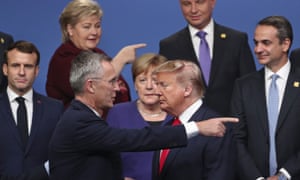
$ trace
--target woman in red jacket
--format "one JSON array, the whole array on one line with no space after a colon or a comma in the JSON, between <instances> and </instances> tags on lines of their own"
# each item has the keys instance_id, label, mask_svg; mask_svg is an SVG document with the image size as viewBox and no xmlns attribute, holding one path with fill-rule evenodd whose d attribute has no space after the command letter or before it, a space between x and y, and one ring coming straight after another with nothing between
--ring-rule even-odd
<instances>
[{"instance_id":1,"label":"woman in red jacket","mask_svg":"<svg viewBox=\"0 0 300 180\"><path fill-rule=\"evenodd\" d=\"M92 0L82 1L72 0L65 8L61 14L59 20L61 28L63 42L55 52L50 61L47 78L46 87L46 91L49 96L63 101L66 108L74 97L74 94L70 86L69 79L70 68L72 60L83 50L88 50L100 53L101 54L105 54L105 52L97 47L99 43L102 34L101 23L103 12L98 3ZM120 73L124 65L131 62L135 59L135 51L137 48L144 47L146 44L137 44L124 47L113 59L113 63L116 72ZM128 84L120 74L119 83L120 91L117 95L115 103L130 101L130 93Z\"/></svg>"}]
</instances>

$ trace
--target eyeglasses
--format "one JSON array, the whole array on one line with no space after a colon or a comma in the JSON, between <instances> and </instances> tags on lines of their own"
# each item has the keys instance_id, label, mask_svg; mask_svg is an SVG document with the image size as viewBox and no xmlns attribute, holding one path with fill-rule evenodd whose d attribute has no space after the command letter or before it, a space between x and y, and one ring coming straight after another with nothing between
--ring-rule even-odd
<instances>
[{"instance_id":1,"label":"eyeglasses","mask_svg":"<svg viewBox=\"0 0 300 180\"><path fill-rule=\"evenodd\" d=\"M110 80L106 80L101 78L95 77L90 78L88 79L94 80L98 81L97 80L103 81L108 83L112 86L115 87L117 85L118 79L117 77L114 78Z\"/></svg>"}]
</instances>

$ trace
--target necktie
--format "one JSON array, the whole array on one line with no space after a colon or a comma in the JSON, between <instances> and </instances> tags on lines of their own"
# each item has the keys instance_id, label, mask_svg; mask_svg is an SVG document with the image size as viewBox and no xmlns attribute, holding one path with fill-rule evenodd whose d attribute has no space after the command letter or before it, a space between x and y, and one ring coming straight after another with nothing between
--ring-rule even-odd
<instances>
[{"instance_id":1,"label":"necktie","mask_svg":"<svg viewBox=\"0 0 300 180\"><path fill-rule=\"evenodd\" d=\"M19 105L17 109L17 127L19 131L23 145L24 150L25 148L27 143L28 137L28 132L27 117L27 113L25 103L25 99L23 97L19 97L15 99L17 101Z\"/></svg>"},{"instance_id":2,"label":"necktie","mask_svg":"<svg viewBox=\"0 0 300 180\"><path fill-rule=\"evenodd\" d=\"M280 77L276 74L273 74L271 78L272 78L272 80L269 89L268 109L269 130L270 140L270 155L269 159L270 171L270 176L274 175L276 172L277 166L275 140L275 136L276 128L278 117L279 111L278 113L279 101L279 96L278 89L276 84L276 80Z\"/></svg>"},{"instance_id":3,"label":"necktie","mask_svg":"<svg viewBox=\"0 0 300 180\"><path fill-rule=\"evenodd\" d=\"M171 149L163 149L161 153L159 165L159 173L161 173L163 167L166 159L170 150ZM177 116L173 121L172 124L172 126L180 125L181 123L179 119L178 118Z\"/></svg>"},{"instance_id":4,"label":"necktie","mask_svg":"<svg viewBox=\"0 0 300 180\"><path fill-rule=\"evenodd\" d=\"M211 65L210 50L207 42L205 38L205 37L207 34L206 32L202 31L201 31L197 33L197 37L198 35L200 39L199 54L199 60L201 67L202 72L207 85L208 85L209 81L210 69Z\"/></svg>"}]
</instances>

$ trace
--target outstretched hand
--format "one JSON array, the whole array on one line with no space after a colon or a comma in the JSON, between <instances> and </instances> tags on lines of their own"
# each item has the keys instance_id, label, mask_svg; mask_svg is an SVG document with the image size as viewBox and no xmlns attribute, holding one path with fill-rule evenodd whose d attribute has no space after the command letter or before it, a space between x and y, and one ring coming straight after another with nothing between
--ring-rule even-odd
<instances>
[{"instance_id":1,"label":"outstretched hand","mask_svg":"<svg viewBox=\"0 0 300 180\"><path fill-rule=\"evenodd\" d=\"M239 121L238 118L224 117L220 117L222 118L214 118L198 122L197 121L197 126L199 130L200 134L207 136L210 136L223 137L226 131L225 123L236 123Z\"/></svg>"},{"instance_id":2,"label":"outstretched hand","mask_svg":"<svg viewBox=\"0 0 300 180\"><path fill-rule=\"evenodd\" d=\"M117 74L120 74L125 64L132 63L136 58L136 51L137 49L145 47L147 45L144 43L140 43L138 44L129 45L124 47L123 47L113 59L112 64L114 67Z\"/></svg>"}]
</instances>

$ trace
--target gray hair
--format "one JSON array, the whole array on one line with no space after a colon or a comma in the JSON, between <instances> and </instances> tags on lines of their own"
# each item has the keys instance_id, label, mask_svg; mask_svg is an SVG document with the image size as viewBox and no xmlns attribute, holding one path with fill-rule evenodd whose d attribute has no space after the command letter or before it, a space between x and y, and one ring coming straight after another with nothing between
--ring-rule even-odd
<instances>
[{"instance_id":1,"label":"gray hair","mask_svg":"<svg viewBox=\"0 0 300 180\"><path fill-rule=\"evenodd\" d=\"M87 79L92 78L96 76L101 78L103 74L103 69L102 62L105 61L111 61L111 58L103 54L96 53L91 51L83 51L72 61L71 68L69 81L70 79L70 84L75 95L83 92L83 88L85 83Z\"/></svg>"}]
</instances>

